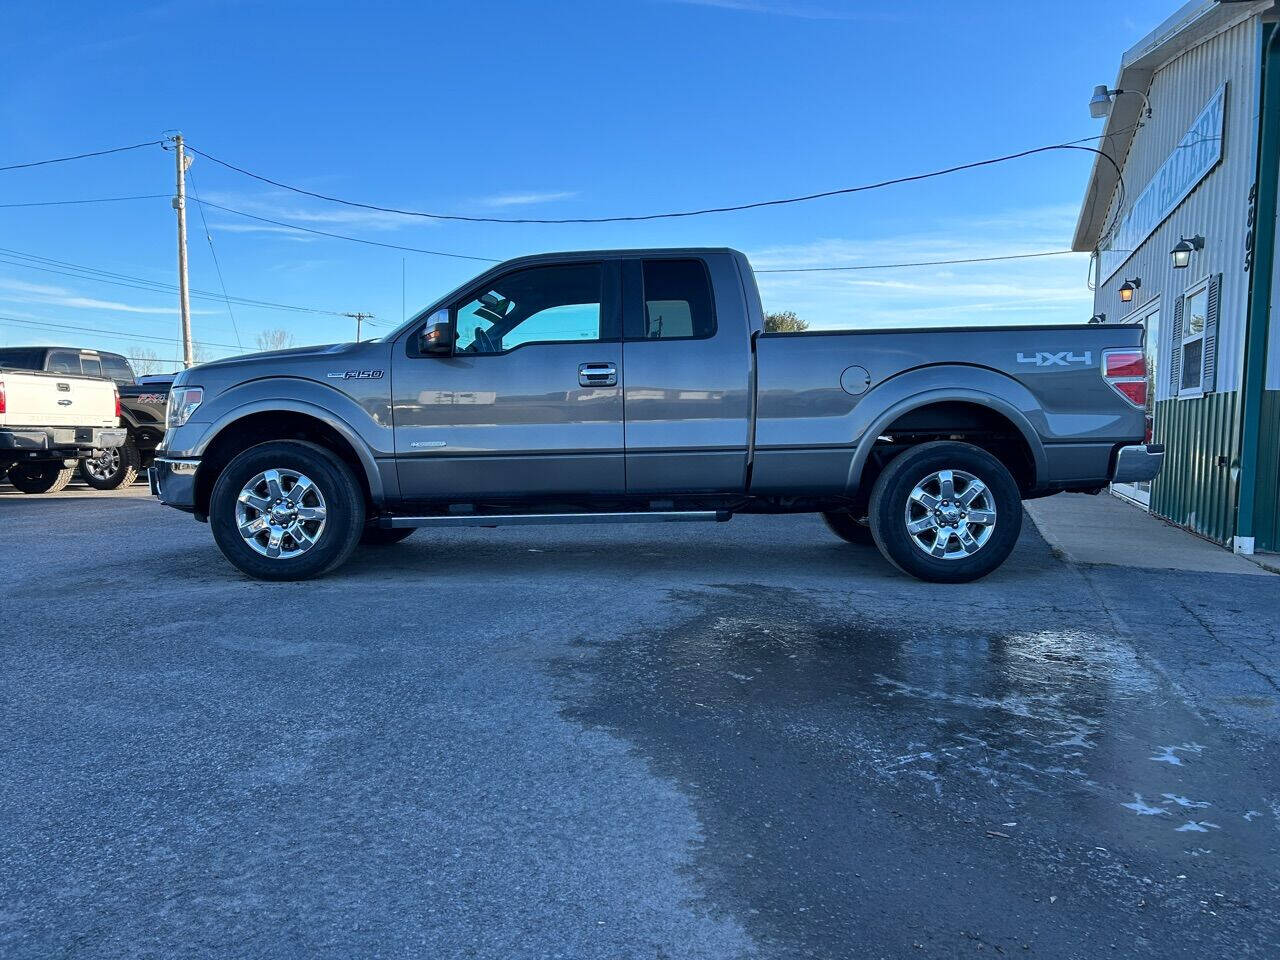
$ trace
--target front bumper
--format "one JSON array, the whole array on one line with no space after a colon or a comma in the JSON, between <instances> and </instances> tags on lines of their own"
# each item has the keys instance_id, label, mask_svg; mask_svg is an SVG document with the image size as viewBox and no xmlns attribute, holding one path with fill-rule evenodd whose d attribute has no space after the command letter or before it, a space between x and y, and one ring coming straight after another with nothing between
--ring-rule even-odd
<instances>
[{"instance_id":1,"label":"front bumper","mask_svg":"<svg viewBox=\"0 0 1280 960\"><path fill-rule=\"evenodd\" d=\"M83 457L95 450L118 447L126 442L127 430L119 428L79 427L2 427L0 431L0 451L8 457L15 457L21 460L32 460Z\"/></svg>"},{"instance_id":2,"label":"front bumper","mask_svg":"<svg viewBox=\"0 0 1280 960\"><path fill-rule=\"evenodd\" d=\"M1117 483L1137 483L1151 481L1158 475L1162 466L1165 453L1163 444L1142 444L1121 447L1117 453L1110 481Z\"/></svg>"},{"instance_id":3,"label":"front bumper","mask_svg":"<svg viewBox=\"0 0 1280 960\"><path fill-rule=\"evenodd\" d=\"M195 477L200 464L199 459L175 459L156 456L149 471L151 491L163 504L190 511L195 509Z\"/></svg>"}]
</instances>

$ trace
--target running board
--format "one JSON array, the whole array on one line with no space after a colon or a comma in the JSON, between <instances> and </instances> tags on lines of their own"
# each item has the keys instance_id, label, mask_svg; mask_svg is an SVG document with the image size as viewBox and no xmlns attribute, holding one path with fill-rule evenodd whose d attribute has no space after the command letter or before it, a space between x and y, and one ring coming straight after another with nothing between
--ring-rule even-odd
<instances>
[{"instance_id":1,"label":"running board","mask_svg":"<svg viewBox=\"0 0 1280 960\"><path fill-rule=\"evenodd\" d=\"M468 526L492 527L512 525L619 523L704 522L723 522L732 518L730 511L644 511L638 512L570 513L560 514L463 514L416 516L383 516L377 524L383 528L451 527Z\"/></svg>"}]
</instances>

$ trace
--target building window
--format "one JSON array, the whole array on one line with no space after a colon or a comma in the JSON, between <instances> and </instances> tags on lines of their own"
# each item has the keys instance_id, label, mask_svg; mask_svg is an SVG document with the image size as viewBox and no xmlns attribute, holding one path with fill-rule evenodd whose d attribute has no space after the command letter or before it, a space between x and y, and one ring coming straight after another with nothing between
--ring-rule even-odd
<instances>
[{"instance_id":1,"label":"building window","mask_svg":"<svg viewBox=\"0 0 1280 960\"><path fill-rule=\"evenodd\" d=\"M1191 394L1195 395L1202 392L1205 348L1205 331L1208 312L1209 290L1209 278L1205 278L1189 289L1184 296L1181 342L1174 347L1180 350L1180 372L1179 395Z\"/></svg>"}]
</instances>

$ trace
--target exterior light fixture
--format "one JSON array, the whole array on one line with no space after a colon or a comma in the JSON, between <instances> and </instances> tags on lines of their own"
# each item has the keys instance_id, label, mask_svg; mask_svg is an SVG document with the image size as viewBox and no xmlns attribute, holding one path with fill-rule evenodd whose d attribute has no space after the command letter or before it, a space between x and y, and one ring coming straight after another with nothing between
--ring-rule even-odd
<instances>
[{"instance_id":1,"label":"exterior light fixture","mask_svg":"<svg viewBox=\"0 0 1280 960\"><path fill-rule=\"evenodd\" d=\"M1205 242L1204 236L1197 235L1190 238L1182 237L1172 250L1171 253L1174 269L1183 269L1189 266L1192 253L1203 249Z\"/></svg>"},{"instance_id":2,"label":"exterior light fixture","mask_svg":"<svg viewBox=\"0 0 1280 960\"><path fill-rule=\"evenodd\" d=\"M1090 324L1102 324L1106 323L1106 313L1097 313L1090 318L1088 322Z\"/></svg>"},{"instance_id":3,"label":"exterior light fixture","mask_svg":"<svg viewBox=\"0 0 1280 960\"><path fill-rule=\"evenodd\" d=\"M1097 119L1109 117L1115 97L1126 94L1134 94L1142 97L1144 102L1144 117L1151 117L1150 103L1146 96L1137 90L1109 89L1105 84L1096 86L1089 103L1091 117Z\"/></svg>"},{"instance_id":4,"label":"exterior light fixture","mask_svg":"<svg viewBox=\"0 0 1280 960\"><path fill-rule=\"evenodd\" d=\"M1124 303L1128 303L1132 301L1135 291L1141 287L1141 279L1136 277L1131 279L1126 279L1124 283L1118 289L1120 300Z\"/></svg>"}]
</instances>

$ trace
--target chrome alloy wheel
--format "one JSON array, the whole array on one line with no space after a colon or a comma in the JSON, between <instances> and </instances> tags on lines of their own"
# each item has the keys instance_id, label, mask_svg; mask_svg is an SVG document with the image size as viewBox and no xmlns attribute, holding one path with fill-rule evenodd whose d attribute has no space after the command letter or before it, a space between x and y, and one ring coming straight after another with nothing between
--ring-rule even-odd
<instances>
[{"instance_id":1,"label":"chrome alloy wheel","mask_svg":"<svg viewBox=\"0 0 1280 960\"><path fill-rule=\"evenodd\" d=\"M990 540L996 524L997 514L994 496L985 484L974 475L960 470L941 470L928 475L916 485L909 496L905 512L906 529L916 547L931 557L946 560L961 559L974 554Z\"/></svg>"},{"instance_id":2,"label":"chrome alloy wheel","mask_svg":"<svg viewBox=\"0 0 1280 960\"><path fill-rule=\"evenodd\" d=\"M236 521L240 534L247 544L258 553L271 559L287 559L299 556L313 547L320 537L326 523L326 505L323 495L312 480L299 472L287 469L271 469L259 473L245 484L237 498Z\"/></svg>"},{"instance_id":3,"label":"chrome alloy wheel","mask_svg":"<svg viewBox=\"0 0 1280 960\"><path fill-rule=\"evenodd\" d=\"M120 470L121 458L120 447L95 450L92 456L87 458L83 461L85 471L96 480L105 482Z\"/></svg>"}]
</instances>

